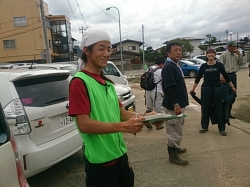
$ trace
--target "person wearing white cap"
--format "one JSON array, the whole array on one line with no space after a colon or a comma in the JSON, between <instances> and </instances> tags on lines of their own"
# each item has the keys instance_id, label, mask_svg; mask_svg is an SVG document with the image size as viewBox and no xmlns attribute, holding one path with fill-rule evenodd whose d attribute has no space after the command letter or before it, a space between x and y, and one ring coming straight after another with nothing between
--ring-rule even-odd
<instances>
[{"instance_id":1,"label":"person wearing white cap","mask_svg":"<svg viewBox=\"0 0 250 187\"><path fill-rule=\"evenodd\" d=\"M143 116L123 109L122 105L119 101L112 81L105 77L103 73L102 68L106 66L111 54L111 44L110 37L107 32L100 30L88 30L83 36L80 48L83 52L81 57L82 69L78 72L75 75L71 81L69 91L69 115L74 117L79 133L83 140L85 148L84 151L85 159L86 187L95 187L93 186L103 187L109 186L110 187L134 187L134 174L127 157L127 148L123 139L123 133L127 133L134 134L139 133L142 129L143 125L142 121L144 120Z\"/></svg>"}]
</instances>

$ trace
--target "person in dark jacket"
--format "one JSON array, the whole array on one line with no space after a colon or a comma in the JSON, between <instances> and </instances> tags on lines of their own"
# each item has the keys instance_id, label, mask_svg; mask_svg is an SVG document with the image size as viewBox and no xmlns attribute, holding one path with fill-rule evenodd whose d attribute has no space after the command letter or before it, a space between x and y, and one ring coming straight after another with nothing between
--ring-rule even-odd
<instances>
[{"instance_id":1,"label":"person in dark jacket","mask_svg":"<svg viewBox=\"0 0 250 187\"><path fill-rule=\"evenodd\" d=\"M167 56L168 56L166 61L162 70L162 87L164 94L163 103L162 103L165 113L173 115L177 115L184 114L185 108L188 104L188 97L187 90L183 73L177 62L182 58L182 51L181 44L177 42L169 42L166 47ZM185 148L181 148L180 146L183 134L184 117L178 119L174 119L166 121L166 129L168 140L168 146L169 162L178 165L184 166L188 165L188 161L180 159L178 155L187 151Z\"/></svg>"},{"instance_id":2,"label":"person in dark jacket","mask_svg":"<svg viewBox=\"0 0 250 187\"><path fill-rule=\"evenodd\" d=\"M201 102L202 114L201 125L202 129L198 132L203 133L204 133L208 131L209 121L209 116L213 107L214 108L220 134L225 137L227 134L225 131L225 123L223 117L223 105L221 96L220 91L221 91L220 78L220 74L222 74L225 80L228 84L234 93L236 90L234 86L226 72L222 63L218 62L215 60L216 52L214 49L209 49L206 53L207 59L207 63L202 64L199 71L194 83L193 87L190 91L190 94L192 94L197 86L202 76L204 76L204 80L201 87Z\"/></svg>"}]
</instances>

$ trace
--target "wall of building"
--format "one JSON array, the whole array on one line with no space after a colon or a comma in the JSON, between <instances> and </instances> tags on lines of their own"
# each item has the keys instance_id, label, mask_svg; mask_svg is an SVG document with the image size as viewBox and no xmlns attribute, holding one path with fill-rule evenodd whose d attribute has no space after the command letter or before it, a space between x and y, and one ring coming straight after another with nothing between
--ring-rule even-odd
<instances>
[{"instance_id":1,"label":"wall of building","mask_svg":"<svg viewBox=\"0 0 250 187\"><path fill-rule=\"evenodd\" d=\"M191 53L190 57L200 55L201 54L201 50L197 47L200 45L201 45L201 40L189 40L190 44L194 46L194 50L193 53Z\"/></svg>"},{"instance_id":2,"label":"wall of building","mask_svg":"<svg viewBox=\"0 0 250 187\"><path fill-rule=\"evenodd\" d=\"M126 43L122 43L123 49L123 51L129 51L139 53L139 44L134 42L124 42ZM130 45L131 46L136 46L136 49L134 50L129 50ZM117 46L117 51L121 51L119 50L120 48L120 43L118 43Z\"/></svg>"},{"instance_id":3,"label":"wall of building","mask_svg":"<svg viewBox=\"0 0 250 187\"><path fill-rule=\"evenodd\" d=\"M39 60L43 58L40 55L43 50L45 49L42 26L39 4L34 0L26 1L28 0L9 0L7 1L1 1L0 12L0 62L14 62L29 61L34 59ZM26 17L27 22L26 26L14 26L14 17ZM4 40L15 40L16 47L9 49L5 49L3 43ZM48 40L51 40L51 34L50 29L47 29Z\"/></svg>"}]
</instances>

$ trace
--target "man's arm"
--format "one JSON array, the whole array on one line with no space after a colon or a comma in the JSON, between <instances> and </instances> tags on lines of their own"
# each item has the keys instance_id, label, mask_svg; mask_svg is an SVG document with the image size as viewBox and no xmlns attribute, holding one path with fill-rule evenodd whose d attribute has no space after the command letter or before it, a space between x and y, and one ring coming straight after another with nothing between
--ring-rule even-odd
<instances>
[{"instance_id":1,"label":"man's arm","mask_svg":"<svg viewBox=\"0 0 250 187\"><path fill-rule=\"evenodd\" d=\"M142 130L143 124L142 122L141 122L143 118L140 117L136 118L134 117L129 119L129 120L122 122L103 122L91 119L90 117L89 119L89 115L83 114L79 115L75 115L76 119L79 130L83 133L90 134L106 134L120 132L124 132L133 134L138 133ZM135 117L135 113L133 113L134 115Z\"/></svg>"},{"instance_id":2,"label":"man's arm","mask_svg":"<svg viewBox=\"0 0 250 187\"><path fill-rule=\"evenodd\" d=\"M175 86L171 86L167 88L166 89L167 95L169 100L172 102L175 113L175 115L179 115L183 113L182 112L181 107L180 107L178 102L177 99L175 91Z\"/></svg>"},{"instance_id":3,"label":"man's arm","mask_svg":"<svg viewBox=\"0 0 250 187\"><path fill-rule=\"evenodd\" d=\"M237 53L238 57L237 59L239 59L237 61L238 65L242 66L243 65L244 65L243 57L240 53L240 51L238 55Z\"/></svg>"}]
</instances>

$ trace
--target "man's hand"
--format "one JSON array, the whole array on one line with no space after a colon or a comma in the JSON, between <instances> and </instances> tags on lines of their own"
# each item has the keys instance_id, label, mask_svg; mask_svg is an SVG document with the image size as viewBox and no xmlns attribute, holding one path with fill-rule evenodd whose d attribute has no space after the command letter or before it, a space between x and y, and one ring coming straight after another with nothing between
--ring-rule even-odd
<instances>
[{"instance_id":1,"label":"man's hand","mask_svg":"<svg viewBox=\"0 0 250 187\"><path fill-rule=\"evenodd\" d=\"M136 117L133 117L128 120L124 122L122 122L123 124L123 132L125 132L133 134L139 133L141 131L144 124L142 121L145 119L139 116Z\"/></svg>"},{"instance_id":2,"label":"man's hand","mask_svg":"<svg viewBox=\"0 0 250 187\"><path fill-rule=\"evenodd\" d=\"M237 47L236 49L235 47L234 52L235 53L238 55L240 54L240 52Z\"/></svg>"},{"instance_id":3,"label":"man's hand","mask_svg":"<svg viewBox=\"0 0 250 187\"><path fill-rule=\"evenodd\" d=\"M175 115L179 115L182 114L182 110L181 110L180 106L178 106L174 108L175 114Z\"/></svg>"},{"instance_id":4,"label":"man's hand","mask_svg":"<svg viewBox=\"0 0 250 187\"><path fill-rule=\"evenodd\" d=\"M223 76L222 78L221 76L220 81L221 83L225 83L226 82Z\"/></svg>"}]
</instances>

